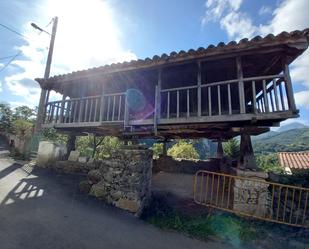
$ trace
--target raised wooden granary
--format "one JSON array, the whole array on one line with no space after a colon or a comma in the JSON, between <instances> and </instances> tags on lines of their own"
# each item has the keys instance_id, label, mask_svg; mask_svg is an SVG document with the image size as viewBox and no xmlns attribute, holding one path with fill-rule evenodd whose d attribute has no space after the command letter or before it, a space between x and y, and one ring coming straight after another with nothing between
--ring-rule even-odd
<instances>
[{"instance_id":1,"label":"raised wooden granary","mask_svg":"<svg viewBox=\"0 0 309 249\"><path fill-rule=\"evenodd\" d=\"M169 54L156 55L151 59L137 60L129 62L118 63L43 79L37 79L42 89L40 105L39 121L42 127L53 127L60 132L79 134L86 132L98 135L112 135L124 138L143 138L147 137L164 139L179 138L205 138L225 140L243 133L251 134L259 134L287 119L298 117L298 112L295 103L289 69L289 65L308 48L309 28L302 31L283 32L276 36L270 34L263 38L258 36L250 40L244 38L238 42L220 43L216 46L211 45L206 48L201 47L196 50L173 52ZM49 101L49 94L51 89L63 95L62 101Z\"/></svg>"}]
</instances>

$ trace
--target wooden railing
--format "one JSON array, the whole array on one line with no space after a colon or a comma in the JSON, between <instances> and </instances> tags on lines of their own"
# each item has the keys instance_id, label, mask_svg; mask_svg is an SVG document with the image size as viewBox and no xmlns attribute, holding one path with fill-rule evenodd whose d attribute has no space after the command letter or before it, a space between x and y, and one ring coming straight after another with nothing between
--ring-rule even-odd
<instances>
[{"instance_id":1,"label":"wooden railing","mask_svg":"<svg viewBox=\"0 0 309 249\"><path fill-rule=\"evenodd\" d=\"M196 85L185 87L181 87L161 90L161 113L160 117L168 119L173 118L187 118L199 116L215 116L239 114L252 114L276 112L289 110L291 109L287 100L288 93L287 92L285 76L280 74L278 75L273 75L257 77L245 78L241 81L237 79L233 80L203 84L200 87Z\"/></svg>"},{"instance_id":2,"label":"wooden railing","mask_svg":"<svg viewBox=\"0 0 309 249\"><path fill-rule=\"evenodd\" d=\"M125 117L125 93L116 93L112 94L106 94L94 96L79 98L73 98L68 100L48 102L46 108L45 123L71 123L112 122L123 122Z\"/></svg>"},{"instance_id":3,"label":"wooden railing","mask_svg":"<svg viewBox=\"0 0 309 249\"><path fill-rule=\"evenodd\" d=\"M248 116L270 114L278 112L291 111L295 111L294 101L292 92L287 84L287 79L285 75L281 74L277 75L272 75L231 80L189 86L167 89L162 89L157 86L155 92L155 106L153 120L154 130L157 131L157 125L161 119L170 120L167 122L177 122L189 120L195 117L212 117L211 119L217 121L226 121L231 116L239 114L244 118ZM61 101L48 102L46 106L45 119L45 124L60 123L83 123L106 122L123 122L125 128L131 125L129 109L126 103L126 93L120 93L106 94L81 98L65 99ZM138 120L138 124L142 124L143 120Z\"/></svg>"}]
</instances>

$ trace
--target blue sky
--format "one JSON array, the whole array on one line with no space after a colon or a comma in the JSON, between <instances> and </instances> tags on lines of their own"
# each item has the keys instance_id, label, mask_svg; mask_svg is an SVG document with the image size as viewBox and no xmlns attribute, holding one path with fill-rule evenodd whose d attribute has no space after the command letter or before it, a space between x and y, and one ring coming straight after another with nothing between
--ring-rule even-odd
<instances>
[{"instance_id":1,"label":"blue sky","mask_svg":"<svg viewBox=\"0 0 309 249\"><path fill-rule=\"evenodd\" d=\"M84 69L109 63L140 58L151 57L156 54L169 53L173 51L186 50L233 40L271 33L277 34L284 30L290 31L309 27L309 17L307 12L309 8L309 0L261 0L257 1L249 0L157 0L153 1L135 0L110 0L106 1L98 0L0 0L0 23L9 26L24 36L18 36L0 26L0 58L21 53L11 64L1 71L9 59L0 60L0 101L5 101L14 106L25 104L31 106L37 105L40 91L39 86L33 79L37 77L43 77L49 41L49 36L44 33L40 33L31 27L29 23L34 22L47 30L51 30L50 20L55 16L59 16L59 24L55 47L51 75L66 73L76 70ZM309 52L305 52L291 67L292 78L296 101L301 115L299 121L309 125ZM53 94L53 98L57 98L57 94Z\"/></svg>"}]
</instances>

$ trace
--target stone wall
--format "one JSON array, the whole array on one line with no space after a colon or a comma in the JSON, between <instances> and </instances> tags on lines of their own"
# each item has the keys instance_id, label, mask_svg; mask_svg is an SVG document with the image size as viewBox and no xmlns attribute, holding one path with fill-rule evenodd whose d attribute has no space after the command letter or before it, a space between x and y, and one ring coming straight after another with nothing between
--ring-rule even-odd
<instances>
[{"instance_id":1,"label":"stone wall","mask_svg":"<svg viewBox=\"0 0 309 249\"><path fill-rule=\"evenodd\" d=\"M176 160L169 156L163 156L158 159L154 160L154 164L153 169L154 172L165 171L163 172L178 173L194 174L199 170L204 170L216 172L219 172L220 168L220 159L198 160L188 160L184 159Z\"/></svg>"},{"instance_id":2,"label":"stone wall","mask_svg":"<svg viewBox=\"0 0 309 249\"><path fill-rule=\"evenodd\" d=\"M106 202L122 209L128 210L138 216L140 215L143 209L150 199L151 189L152 165L152 151L130 146L124 146L120 151L113 153L111 159L108 159L94 163L94 165L87 175L87 180L82 181L80 184L80 189L90 195L103 200Z\"/></svg>"},{"instance_id":3,"label":"stone wall","mask_svg":"<svg viewBox=\"0 0 309 249\"><path fill-rule=\"evenodd\" d=\"M7 140L8 144L12 144L12 140L13 141L14 149L18 152L22 154L24 154L26 150L27 139L25 137L21 137L10 133L7 133L1 132L0 135L4 136Z\"/></svg>"}]
</instances>

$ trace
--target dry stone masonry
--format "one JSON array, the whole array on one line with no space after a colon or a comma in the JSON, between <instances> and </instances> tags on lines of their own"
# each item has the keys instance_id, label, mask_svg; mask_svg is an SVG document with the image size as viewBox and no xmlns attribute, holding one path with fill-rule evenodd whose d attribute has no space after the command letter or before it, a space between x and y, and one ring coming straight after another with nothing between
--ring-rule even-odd
<instances>
[{"instance_id":1,"label":"dry stone masonry","mask_svg":"<svg viewBox=\"0 0 309 249\"><path fill-rule=\"evenodd\" d=\"M235 178L233 190L234 190L233 210L236 211L252 215L259 217L269 217L272 213L270 205L270 194L268 190L269 185L265 179L268 177L267 173L262 172L250 171L235 169L234 174L248 178L252 178L252 180L248 179L240 178Z\"/></svg>"},{"instance_id":2,"label":"dry stone masonry","mask_svg":"<svg viewBox=\"0 0 309 249\"><path fill-rule=\"evenodd\" d=\"M87 173L87 180L80 182L80 188L81 190L88 193L93 196L106 201L106 202L122 209L128 210L138 216L140 215L144 207L149 200L151 191L152 163L152 151L136 146L123 146L120 151L114 152L111 158L101 161L94 162L94 168Z\"/></svg>"}]
</instances>

